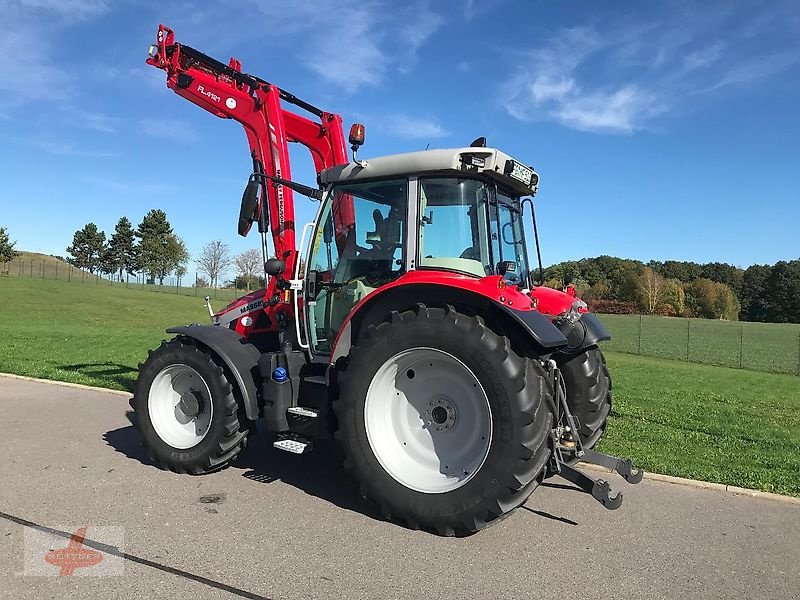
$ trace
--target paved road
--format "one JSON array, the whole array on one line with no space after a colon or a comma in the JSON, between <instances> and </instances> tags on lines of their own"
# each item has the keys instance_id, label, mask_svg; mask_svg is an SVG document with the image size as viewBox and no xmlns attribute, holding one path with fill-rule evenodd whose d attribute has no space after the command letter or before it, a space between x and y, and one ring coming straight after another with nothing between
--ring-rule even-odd
<instances>
[{"instance_id":1,"label":"paved road","mask_svg":"<svg viewBox=\"0 0 800 600\"><path fill-rule=\"evenodd\" d=\"M522 509L492 528L466 539L440 538L379 520L370 505L362 502L340 470L333 451L319 451L299 457L271 450L264 435L256 437L237 467L206 477L177 476L149 465L126 418L127 399L122 396L0 377L0 598L116 597L227 598L462 598L796 598L800 584L800 506L645 480L626 490L626 502L619 511L607 512L590 498L557 482L539 489ZM112 577L42 577L23 574L23 535L44 527L67 533L84 525L124 527L124 575ZM52 537L52 548L65 547L67 539Z\"/></svg>"}]
</instances>

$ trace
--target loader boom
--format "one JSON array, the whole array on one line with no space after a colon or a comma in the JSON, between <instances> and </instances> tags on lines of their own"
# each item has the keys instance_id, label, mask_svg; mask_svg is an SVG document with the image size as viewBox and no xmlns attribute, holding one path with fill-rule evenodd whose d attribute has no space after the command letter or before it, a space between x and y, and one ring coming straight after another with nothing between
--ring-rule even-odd
<instances>
[{"instance_id":1,"label":"loader boom","mask_svg":"<svg viewBox=\"0 0 800 600\"><path fill-rule=\"evenodd\" d=\"M240 62L234 58L226 65L190 47L174 42L174 31L160 24L157 36L157 44L151 48L147 63L167 71L167 88L216 116L237 121L244 127L255 167L259 163L265 175L290 180L291 176L288 142L300 143L310 151L317 173L326 168L348 162L341 117L337 114L323 111L262 79L242 72ZM276 184L261 186L257 210L263 246L268 226L271 231L275 255L286 262L287 273L293 273L297 259L293 191L286 186ZM313 114L319 120L313 120L282 108L283 101Z\"/></svg>"}]
</instances>

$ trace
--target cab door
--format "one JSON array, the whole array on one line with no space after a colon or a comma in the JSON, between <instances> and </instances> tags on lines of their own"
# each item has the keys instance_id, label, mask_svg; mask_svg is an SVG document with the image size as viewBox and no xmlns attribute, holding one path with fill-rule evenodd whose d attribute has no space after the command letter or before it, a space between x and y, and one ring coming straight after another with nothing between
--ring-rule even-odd
<instances>
[{"instance_id":1,"label":"cab door","mask_svg":"<svg viewBox=\"0 0 800 600\"><path fill-rule=\"evenodd\" d=\"M405 271L405 243L407 231L408 180L393 179L367 182L337 184L324 200L309 247L309 255L306 271L305 296L307 335L311 352L315 354L328 354L346 318L355 305L379 287L394 280Z\"/></svg>"}]
</instances>

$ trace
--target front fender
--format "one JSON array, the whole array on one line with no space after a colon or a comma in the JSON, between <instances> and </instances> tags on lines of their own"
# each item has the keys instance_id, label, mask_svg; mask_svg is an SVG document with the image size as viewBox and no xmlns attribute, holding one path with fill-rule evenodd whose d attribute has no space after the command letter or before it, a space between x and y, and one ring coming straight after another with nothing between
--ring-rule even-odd
<instances>
[{"instance_id":1,"label":"front fender","mask_svg":"<svg viewBox=\"0 0 800 600\"><path fill-rule=\"evenodd\" d=\"M258 375L258 361L261 353L241 335L230 329L212 325L194 325L168 328L167 332L191 338L198 341L208 348L222 360L234 377L234 383L238 388L244 404L245 413L248 419L255 421L259 417L257 388L255 382Z\"/></svg>"},{"instance_id":2,"label":"front fender","mask_svg":"<svg viewBox=\"0 0 800 600\"><path fill-rule=\"evenodd\" d=\"M567 338L568 345L559 352L571 356L577 354L590 347L598 344L599 342L612 339L610 333L597 316L593 313L583 313L580 318L571 323L564 319L559 326L561 333ZM556 318L556 325L560 321Z\"/></svg>"}]
</instances>

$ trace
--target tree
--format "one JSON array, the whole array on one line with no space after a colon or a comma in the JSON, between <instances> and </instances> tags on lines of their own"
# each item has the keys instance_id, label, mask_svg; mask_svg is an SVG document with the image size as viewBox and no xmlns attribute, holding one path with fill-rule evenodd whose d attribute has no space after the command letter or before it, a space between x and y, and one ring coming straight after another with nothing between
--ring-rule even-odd
<instances>
[{"instance_id":1,"label":"tree","mask_svg":"<svg viewBox=\"0 0 800 600\"><path fill-rule=\"evenodd\" d=\"M662 303L668 305L672 308L675 315L683 315L686 311L685 292L681 283L678 279L672 278L665 281L662 297Z\"/></svg>"},{"instance_id":2,"label":"tree","mask_svg":"<svg viewBox=\"0 0 800 600\"><path fill-rule=\"evenodd\" d=\"M150 280L159 279L163 284L163 278L176 266L170 263L166 254L170 245L170 237L173 233L165 212L159 209L153 209L146 214L136 230L136 235L139 239L136 254L136 261L137 269L142 271L148 275Z\"/></svg>"},{"instance_id":3,"label":"tree","mask_svg":"<svg viewBox=\"0 0 800 600\"><path fill-rule=\"evenodd\" d=\"M780 261L773 266L767 282L765 293L768 299L767 304L767 320L773 322L791 322L800 323L800 260Z\"/></svg>"},{"instance_id":4,"label":"tree","mask_svg":"<svg viewBox=\"0 0 800 600\"><path fill-rule=\"evenodd\" d=\"M711 319L718 319L737 320L740 308L739 302L732 290L726 284L712 281L706 278L699 278L686 285L686 304L693 316Z\"/></svg>"},{"instance_id":5,"label":"tree","mask_svg":"<svg viewBox=\"0 0 800 600\"><path fill-rule=\"evenodd\" d=\"M637 285L637 289L640 305L644 310L651 314L655 313L656 309L661 302L665 285L665 279L651 268L646 267L638 278Z\"/></svg>"},{"instance_id":6,"label":"tree","mask_svg":"<svg viewBox=\"0 0 800 600\"><path fill-rule=\"evenodd\" d=\"M239 276L241 276L246 282L247 291L250 291L251 282L255 279L263 266L261 263L262 259L262 255L260 251L255 249L251 249L243 252L236 256L233 262Z\"/></svg>"},{"instance_id":7,"label":"tree","mask_svg":"<svg viewBox=\"0 0 800 600\"><path fill-rule=\"evenodd\" d=\"M190 256L184 241L178 235L172 234L168 237L166 263L167 273L174 272L179 281L187 272L186 264L188 263Z\"/></svg>"},{"instance_id":8,"label":"tree","mask_svg":"<svg viewBox=\"0 0 800 600\"><path fill-rule=\"evenodd\" d=\"M742 285L742 290L739 297L741 303L740 320L766 322L770 302L768 282L772 272L772 267L765 265L753 265L744 271Z\"/></svg>"},{"instance_id":9,"label":"tree","mask_svg":"<svg viewBox=\"0 0 800 600\"><path fill-rule=\"evenodd\" d=\"M89 223L74 233L72 245L66 248L67 251L72 257L71 263L79 268L86 269L93 273L98 269L101 259L105 243L105 234L98 230L97 226L93 223Z\"/></svg>"},{"instance_id":10,"label":"tree","mask_svg":"<svg viewBox=\"0 0 800 600\"><path fill-rule=\"evenodd\" d=\"M219 240L214 240L205 245L199 257L196 261L200 270L208 275L211 281L212 287L217 287L219 276L227 270L231 263L229 248L226 244Z\"/></svg>"},{"instance_id":11,"label":"tree","mask_svg":"<svg viewBox=\"0 0 800 600\"><path fill-rule=\"evenodd\" d=\"M714 311L714 318L729 320L733 321L738 320L739 313L741 308L739 301L731 288L726 284L718 282L714 282L714 299L713 303Z\"/></svg>"},{"instance_id":12,"label":"tree","mask_svg":"<svg viewBox=\"0 0 800 600\"><path fill-rule=\"evenodd\" d=\"M109 250L115 265L115 270L119 272L119 279L122 280L122 275L123 271L128 275L133 272L135 273L136 259L136 255L135 234L131 222L125 217L121 217L116 225L114 233L109 240Z\"/></svg>"},{"instance_id":13,"label":"tree","mask_svg":"<svg viewBox=\"0 0 800 600\"><path fill-rule=\"evenodd\" d=\"M117 272L118 266L117 260L109 244L104 244L98 260L98 271L101 273L110 277Z\"/></svg>"},{"instance_id":14,"label":"tree","mask_svg":"<svg viewBox=\"0 0 800 600\"><path fill-rule=\"evenodd\" d=\"M15 249L16 242L12 242L9 235L4 227L0 227L0 263L10 262L20 255Z\"/></svg>"}]
</instances>

